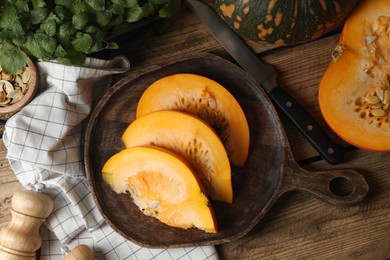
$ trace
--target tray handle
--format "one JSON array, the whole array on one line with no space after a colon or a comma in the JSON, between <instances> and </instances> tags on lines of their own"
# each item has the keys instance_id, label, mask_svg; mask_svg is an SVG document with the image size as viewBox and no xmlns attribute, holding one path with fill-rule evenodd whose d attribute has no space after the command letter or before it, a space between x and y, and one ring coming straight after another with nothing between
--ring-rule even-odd
<instances>
[{"instance_id":1,"label":"tray handle","mask_svg":"<svg viewBox=\"0 0 390 260\"><path fill-rule=\"evenodd\" d=\"M297 165L284 172L286 173L284 180L286 185L284 185L289 190L298 190L307 192L318 199L333 205L338 205L342 206L347 205L353 205L362 201L369 191L369 187L364 176L355 170L351 169L342 169L321 171L311 172L301 168Z\"/></svg>"}]
</instances>

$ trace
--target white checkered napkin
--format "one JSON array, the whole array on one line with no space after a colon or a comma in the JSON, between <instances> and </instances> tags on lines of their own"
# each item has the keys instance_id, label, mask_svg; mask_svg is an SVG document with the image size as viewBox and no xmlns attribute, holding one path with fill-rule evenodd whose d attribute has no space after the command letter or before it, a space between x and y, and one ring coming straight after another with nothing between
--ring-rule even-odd
<instances>
[{"instance_id":1,"label":"white checkered napkin","mask_svg":"<svg viewBox=\"0 0 390 260\"><path fill-rule=\"evenodd\" d=\"M68 245L70 249L84 241L89 245L105 259L219 259L213 246L166 250L142 248L128 241L113 231L111 227L105 223L95 204L87 183L81 154L84 130L88 116L94 104L111 85L111 75L128 71L130 65L127 59L123 57L117 57L108 61L89 58L83 67L65 66L60 64L48 62L38 62L37 66L40 74L40 88L36 97L24 108L7 121L3 140L7 148L7 157L19 181L26 187L43 184L45 188L43 192L51 197L54 203L54 210L45 223L51 235L44 237L41 252L41 259L62 259L63 257L59 251L60 245Z\"/></svg>"}]
</instances>

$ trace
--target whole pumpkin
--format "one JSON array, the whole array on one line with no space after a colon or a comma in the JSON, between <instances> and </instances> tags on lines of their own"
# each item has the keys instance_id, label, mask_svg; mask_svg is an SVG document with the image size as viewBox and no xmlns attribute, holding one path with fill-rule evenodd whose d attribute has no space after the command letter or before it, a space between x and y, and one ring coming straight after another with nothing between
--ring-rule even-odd
<instances>
[{"instance_id":1,"label":"whole pumpkin","mask_svg":"<svg viewBox=\"0 0 390 260\"><path fill-rule=\"evenodd\" d=\"M288 45L308 41L319 37L342 25L347 16L359 0L212 0L214 8L225 21L231 27L240 35L250 40L257 42L266 42L281 45Z\"/></svg>"},{"instance_id":2,"label":"whole pumpkin","mask_svg":"<svg viewBox=\"0 0 390 260\"><path fill-rule=\"evenodd\" d=\"M390 151L390 31L390 0L365 0L349 16L344 26L339 43L333 54L333 60L327 69L321 81L319 89L319 103L323 116L331 128L341 137L348 142L363 149L381 151Z\"/></svg>"}]
</instances>

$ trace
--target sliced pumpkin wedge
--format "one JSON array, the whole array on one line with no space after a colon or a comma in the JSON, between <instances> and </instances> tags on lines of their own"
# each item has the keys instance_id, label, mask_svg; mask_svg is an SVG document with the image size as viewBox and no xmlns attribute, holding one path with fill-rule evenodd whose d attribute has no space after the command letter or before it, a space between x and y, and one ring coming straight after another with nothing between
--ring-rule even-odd
<instances>
[{"instance_id":1,"label":"sliced pumpkin wedge","mask_svg":"<svg viewBox=\"0 0 390 260\"><path fill-rule=\"evenodd\" d=\"M105 164L102 170L104 181L108 183L116 193L124 193L129 190L134 202L145 215L151 216L170 226L187 229L188 228L195 227L210 233L217 233L217 227L214 213L201 184L192 168L179 156L167 150L155 147L131 147L123 150L112 156Z\"/></svg>"},{"instance_id":2,"label":"sliced pumpkin wedge","mask_svg":"<svg viewBox=\"0 0 390 260\"><path fill-rule=\"evenodd\" d=\"M136 114L137 118L141 117L153 111L166 110L177 110L187 112L195 115L207 122L213 127L223 142L227 151L229 158L234 166L242 167L245 164L248 154L250 139L249 128L246 117L240 105L231 93L221 85L213 80L199 75L191 74L174 74L160 79L156 81L148 87L141 97L138 104Z\"/></svg>"},{"instance_id":3,"label":"sliced pumpkin wedge","mask_svg":"<svg viewBox=\"0 0 390 260\"><path fill-rule=\"evenodd\" d=\"M230 163L225 148L215 132L209 125L202 120L194 116L187 113L176 111L157 111L148 114L142 117L138 118L130 124L122 136L122 140L126 147L152 145L162 147L180 155L190 164L198 175L209 196L213 199L229 203L233 201L233 194L231 180L231 172Z\"/></svg>"}]
</instances>

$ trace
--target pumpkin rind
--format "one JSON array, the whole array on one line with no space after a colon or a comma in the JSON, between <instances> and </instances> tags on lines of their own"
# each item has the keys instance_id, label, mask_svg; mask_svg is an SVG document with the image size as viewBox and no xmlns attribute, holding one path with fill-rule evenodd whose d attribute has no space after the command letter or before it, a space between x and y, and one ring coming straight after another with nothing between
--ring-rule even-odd
<instances>
[{"instance_id":1,"label":"pumpkin rind","mask_svg":"<svg viewBox=\"0 0 390 260\"><path fill-rule=\"evenodd\" d=\"M199 75L182 73L164 77L158 80L149 86L140 98L137 108L136 114L137 118L141 117L151 112L162 110L172 110L183 111L194 115L205 121L214 128L222 141L228 154L229 158L233 165L241 167L245 164L249 152L250 136L248 123L245 114L240 105L232 94L220 84L211 79Z\"/></svg>"},{"instance_id":2,"label":"pumpkin rind","mask_svg":"<svg viewBox=\"0 0 390 260\"><path fill-rule=\"evenodd\" d=\"M303 42L317 38L342 25L349 13L360 0L294 0L287 1L267 0L239 0L213 0L213 5L215 9L228 25L236 31L242 36L250 40L258 42L265 42L283 45Z\"/></svg>"},{"instance_id":3,"label":"pumpkin rind","mask_svg":"<svg viewBox=\"0 0 390 260\"><path fill-rule=\"evenodd\" d=\"M161 147L169 150L179 155L189 163L198 175L209 196L213 199L229 203L233 201L233 194L231 180L231 170L229 160L225 149L221 141L211 127L195 116L185 113L177 111L157 111L148 114L142 117L138 118L130 124L122 136L122 140L127 148L137 146L151 145Z\"/></svg>"},{"instance_id":4,"label":"pumpkin rind","mask_svg":"<svg viewBox=\"0 0 390 260\"><path fill-rule=\"evenodd\" d=\"M102 170L103 178L113 189L116 193L124 193L129 191L135 203L143 212L146 215L154 217L166 224L171 226L188 229L194 226L207 232L216 233L217 229L214 213L209 202L203 191L203 187L197 178L193 170L184 160L177 155L161 148L151 147L133 147L121 151L113 155L105 164Z\"/></svg>"},{"instance_id":5,"label":"pumpkin rind","mask_svg":"<svg viewBox=\"0 0 390 260\"><path fill-rule=\"evenodd\" d=\"M389 112L390 92L390 1L366 0L355 9L348 18L343 29L338 48L334 54L334 59L327 69L321 81L319 91L319 105L325 120L335 133L348 142L363 149L381 151L390 151L390 116Z\"/></svg>"}]
</instances>

